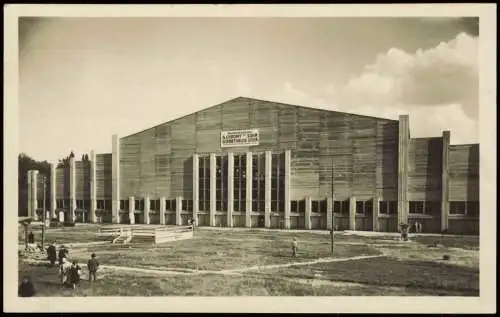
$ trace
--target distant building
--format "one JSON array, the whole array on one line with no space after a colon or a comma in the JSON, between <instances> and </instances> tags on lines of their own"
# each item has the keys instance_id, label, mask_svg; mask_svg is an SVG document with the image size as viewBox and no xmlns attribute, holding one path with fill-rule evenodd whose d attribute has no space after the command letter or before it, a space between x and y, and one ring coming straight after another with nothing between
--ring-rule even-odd
<instances>
[{"instance_id":1,"label":"distant building","mask_svg":"<svg viewBox=\"0 0 500 317\"><path fill-rule=\"evenodd\" d=\"M62 210L67 217L86 222L172 224L185 225L192 216L200 226L269 227L327 229L332 227L332 211L336 230L397 231L399 222L411 223L419 219L425 232L479 233L479 144L450 145L450 131L433 138L410 138L408 115L392 120L316 109L240 97L122 138L112 137L112 153L96 154L92 151L88 162L71 160L68 168L52 168L52 181L47 203L54 217ZM29 171L29 215L41 205L41 184L35 171Z\"/></svg>"}]
</instances>

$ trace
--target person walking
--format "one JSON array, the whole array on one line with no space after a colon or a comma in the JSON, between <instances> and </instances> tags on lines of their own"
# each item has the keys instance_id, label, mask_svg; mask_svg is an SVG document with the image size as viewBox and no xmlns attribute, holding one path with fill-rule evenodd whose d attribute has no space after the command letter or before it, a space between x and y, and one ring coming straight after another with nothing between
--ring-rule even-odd
<instances>
[{"instance_id":1,"label":"person walking","mask_svg":"<svg viewBox=\"0 0 500 317\"><path fill-rule=\"evenodd\" d=\"M61 285L64 285L69 283L69 272L72 265L71 264L67 259L66 257L63 257L60 262L60 269Z\"/></svg>"},{"instance_id":2,"label":"person walking","mask_svg":"<svg viewBox=\"0 0 500 317\"><path fill-rule=\"evenodd\" d=\"M89 276L88 278L89 282L96 281L96 274L100 264L96 257L96 254L92 252L91 257L88 261L87 266L89 272Z\"/></svg>"},{"instance_id":3,"label":"person walking","mask_svg":"<svg viewBox=\"0 0 500 317\"><path fill-rule=\"evenodd\" d=\"M67 258L69 252L64 245L62 245L59 250L58 256L59 264L61 265L63 261L64 258Z\"/></svg>"},{"instance_id":4,"label":"person walking","mask_svg":"<svg viewBox=\"0 0 500 317\"><path fill-rule=\"evenodd\" d=\"M401 226L401 240L404 241L408 241L408 226L409 228L408 224L404 223L403 223L399 226Z\"/></svg>"},{"instance_id":5,"label":"person walking","mask_svg":"<svg viewBox=\"0 0 500 317\"><path fill-rule=\"evenodd\" d=\"M74 290L77 290L80 280L80 275L81 267L79 266L77 261L73 261L73 262L70 268L69 269L68 279L69 285L71 285Z\"/></svg>"},{"instance_id":6,"label":"person walking","mask_svg":"<svg viewBox=\"0 0 500 317\"><path fill-rule=\"evenodd\" d=\"M47 249L47 257L50 262L51 266L55 266L54 265L57 259L57 253L56 248L54 244L55 243L51 243Z\"/></svg>"}]
</instances>

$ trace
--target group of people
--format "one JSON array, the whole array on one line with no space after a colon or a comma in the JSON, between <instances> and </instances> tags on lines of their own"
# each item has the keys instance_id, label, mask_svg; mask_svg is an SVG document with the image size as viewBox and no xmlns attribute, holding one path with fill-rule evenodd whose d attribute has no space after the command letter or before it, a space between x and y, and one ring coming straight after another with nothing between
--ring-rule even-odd
<instances>
[{"instance_id":1,"label":"group of people","mask_svg":"<svg viewBox=\"0 0 500 317\"><path fill-rule=\"evenodd\" d=\"M69 251L63 244L57 252L55 242L51 242L47 249L47 258L51 266L58 266L59 270L61 285L70 287L76 290L79 285L81 278L81 273L82 269L76 260L68 261ZM25 276L19 286L18 293L19 297L30 297L35 295L35 288L33 283L28 276ZM90 258L87 263L88 277L89 282L95 282L97 278L97 272L100 265L95 253L92 253Z\"/></svg>"},{"instance_id":2,"label":"group of people","mask_svg":"<svg viewBox=\"0 0 500 317\"><path fill-rule=\"evenodd\" d=\"M69 286L76 290L80 282L81 278L81 273L82 269L78 263L78 261L74 260L71 263L68 259L69 250L63 245L59 250L58 255L60 274L61 280L61 284ZM87 267L89 274L89 282L96 281L97 277L97 272L99 265L99 261L98 261L95 253L92 253L90 259L88 260ZM53 266L56 260L56 249L54 243L51 243L47 250L48 259Z\"/></svg>"}]
</instances>

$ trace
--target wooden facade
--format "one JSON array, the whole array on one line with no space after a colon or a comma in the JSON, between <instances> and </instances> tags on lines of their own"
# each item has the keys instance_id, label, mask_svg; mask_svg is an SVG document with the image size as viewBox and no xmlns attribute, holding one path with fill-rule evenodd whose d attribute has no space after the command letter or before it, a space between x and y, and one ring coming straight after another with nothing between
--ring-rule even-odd
<instances>
[{"instance_id":1,"label":"wooden facade","mask_svg":"<svg viewBox=\"0 0 500 317\"><path fill-rule=\"evenodd\" d=\"M140 200L148 199L154 201L182 201L179 219L185 219L197 206L193 206L193 198L198 188L195 184L194 161L210 154L226 157L229 152L237 156L245 153L283 155L286 151L291 154L286 180L287 205L281 210L271 210L268 226L279 226L279 219L285 215L289 227L327 229L330 219L326 214L327 210L335 214L335 226L341 229L395 231L401 219L411 222L417 220L423 222L425 231L439 232L444 228L456 231L472 221L478 222L476 215L465 214L444 219L442 215L442 199L447 196L452 208L458 200L468 205L479 200L479 148L477 144L444 146L444 137L424 138L410 138L408 128L408 121L394 120L329 111L240 97L177 119L119 139L115 153L97 154L94 162L75 162L75 200L91 199L91 187L95 186L95 200L105 202L105 208L98 201L97 209L111 210L111 199L119 200L114 208L127 216L119 218L130 222L128 203L130 197ZM254 146L221 147L221 131L259 129L259 144ZM244 214L233 213L233 226L257 225L268 208L256 207L260 210L251 210L247 221ZM56 199L70 199L67 185L69 172L63 169L56 169ZM217 211L212 221L201 221L206 225L227 225L226 211ZM112 187L113 155L117 155L119 186ZM151 210L153 222L159 222L158 210ZM203 218L212 219L207 210L199 210ZM95 180L91 179L91 166L95 166ZM165 221L174 222L170 210ZM404 212L406 217L397 217ZM443 190L443 179L447 184Z\"/></svg>"}]
</instances>

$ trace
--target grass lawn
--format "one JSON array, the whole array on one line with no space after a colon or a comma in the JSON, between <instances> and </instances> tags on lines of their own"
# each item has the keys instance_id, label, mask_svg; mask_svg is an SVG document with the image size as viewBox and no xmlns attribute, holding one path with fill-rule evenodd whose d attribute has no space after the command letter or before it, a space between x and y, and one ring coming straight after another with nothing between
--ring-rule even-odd
<instances>
[{"instance_id":1,"label":"grass lawn","mask_svg":"<svg viewBox=\"0 0 500 317\"><path fill-rule=\"evenodd\" d=\"M288 263L291 257L291 238L263 233L250 239L248 235L237 233L226 233L226 235L215 235L207 231L197 231L193 239L173 242L157 246L132 244L127 246L107 245L90 246L82 251L73 253L73 257L86 260L90 253L95 252L103 263L124 266L148 266L173 268L185 268L199 270L212 270L235 269L249 266ZM300 260L312 260L330 256L330 244L328 236L305 233L299 236L299 254ZM350 257L360 255L370 255L381 254L378 250L367 245L341 245L336 248L335 257Z\"/></svg>"},{"instance_id":2,"label":"grass lawn","mask_svg":"<svg viewBox=\"0 0 500 317\"><path fill-rule=\"evenodd\" d=\"M334 258L346 258L362 255L385 255L376 258L262 269L231 275L212 272L223 270L236 269L273 264L291 263L291 238L297 237L299 244L298 262L305 262L330 257L330 236L305 232L301 233L279 232L198 230L193 239L168 243L157 246L132 244L128 246L107 244L73 248L70 252L70 259L78 259L83 265L92 251L97 253L100 262L104 265L190 272L189 269L207 271L199 274L168 275L151 272L136 272L104 267L100 272L99 280L94 284L83 281L77 296L176 296L236 296L240 295L285 296L365 296L374 295L479 296L479 249L477 237L433 237L425 236L413 237L411 242L399 242L395 236L365 237L337 233ZM43 264L29 264L20 259L19 264L19 276L28 275L33 278L39 296L75 296L73 290L60 287L56 268L51 268ZM48 237L62 243L96 241L96 227L80 226L49 231ZM436 240L442 245L437 247L428 247ZM447 261L442 260L444 253L452 257ZM85 268L82 278L87 277Z\"/></svg>"}]
</instances>

